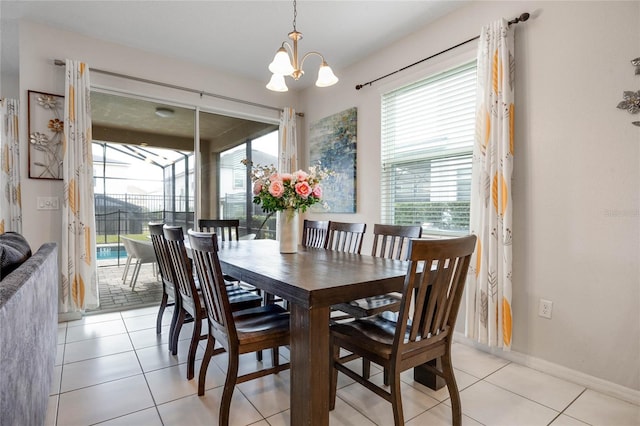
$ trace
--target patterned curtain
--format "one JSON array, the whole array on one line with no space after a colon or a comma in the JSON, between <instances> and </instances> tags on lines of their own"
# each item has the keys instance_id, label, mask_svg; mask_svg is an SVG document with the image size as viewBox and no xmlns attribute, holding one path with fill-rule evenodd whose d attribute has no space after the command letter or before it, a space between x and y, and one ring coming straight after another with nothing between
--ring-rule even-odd
<instances>
[{"instance_id":1,"label":"patterned curtain","mask_svg":"<svg viewBox=\"0 0 640 426\"><path fill-rule=\"evenodd\" d=\"M93 177L89 67L84 63L67 59L66 65L63 172L64 190L63 215L62 223L63 227L61 253L61 268L62 278L60 296L60 312L82 312L87 309L97 308L99 304L96 263L94 199L93 192Z\"/></svg>"},{"instance_id":2,"label":"patterned curtain","mask_svg":"<svg viewBox=\"0 0 640 426\"><path fill-rule=\"evenodd\" d=\"M2 191L2 195L0 195L0 233L11 231L21 233L22 231L22 219L20 173L18 125L19 104L18 100L10 99L5 99L0 102L1 107L0 130L0 146L1 160L0 187Z\"/></svg>"},{"instance_id":3,"label":"patterned curtain","mask_svg":"<svg viewBox=\"0 0 640 426\"><path fill-rule=\"evenodd\" d=\"M294 108L286 107L281 114L279 133L280 141L279 139L280 151L278 169L279 172L284 173L293 172L298 169L297 160L297 149L296 126L296 114Z\"/></svg>"},{"instance_id":4,"label":"patterned curtain","mask_svg":"<svg viewBox=\"0 0 640 426\"><path fill-rule=\"evenodd\" d=\"M482 28L477 59L478 71L476 134L474 146L471 205L471 232L478 236L477 246L472 258L466 293L466 335L484 344L510 350L512 338L512 211L511 178L513 166L514 146L514 53L513 30L509 28L507 21L503 19Z\"/></svg>"}]
</instances>

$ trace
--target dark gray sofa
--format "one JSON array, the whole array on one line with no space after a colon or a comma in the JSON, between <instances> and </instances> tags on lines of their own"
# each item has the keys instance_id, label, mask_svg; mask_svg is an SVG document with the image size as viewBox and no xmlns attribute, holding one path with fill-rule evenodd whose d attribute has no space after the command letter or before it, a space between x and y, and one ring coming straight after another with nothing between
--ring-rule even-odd
<instances>
[{"instance_id":1,"label":"dark gray sofa","mask_svg":"<svg viewBox=\"0 0 640 426\"><path fill-rule=\"evenodd\" d=\"M45 243L30 257L16 269L0 281L0 426L25 425L44 425L55 362L58 330L58 297L59 275L58 250L56 243Z\"/></svg>"}]
</instances>

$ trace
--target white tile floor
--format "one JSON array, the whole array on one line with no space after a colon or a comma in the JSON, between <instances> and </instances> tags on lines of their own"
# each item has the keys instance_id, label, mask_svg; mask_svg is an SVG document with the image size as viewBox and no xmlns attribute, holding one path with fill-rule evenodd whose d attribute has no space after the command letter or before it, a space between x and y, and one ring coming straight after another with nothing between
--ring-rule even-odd
<instances>
[{"instance_id":1,"label":"white tile floor","mask_svg":"<svg viewBox=\"0 0 640 426\"><path fill-rule=\"evenodd\" d=\"M165 313L163 333L157 337L155 331L156 307L84 317L82 320L59 324L58 351L46 425L62 426L85 425L217 425L218 409L227 364L225 353L214 357L208 371L206 395L197 397L197 379L186 381L186 357L191 327L183 329L177 357L172 356L167 349L167 338L170 313ZM555 426L593 425L614 426L640 426L640 407L501 359L461 344L455 344L453 351L457 379L461 394L464 425ZM289 425L289 371L238 385L234 394L231 409L231 425L279 426ZM336 408L331 414L331 425L393 425L393 419L389 404L358 384L340 375ZM447 388L435 392L413 381L411 371L403 374L402 396L407 425L451 425L451 419ZM241 370L256 368L255 356L250 354L241 358ZM381 373L377 369L373 378L381 382ZM198 359L202 357L205 346L201 343ZM282 357L288 357L288 352L282 349ZM196 364L196 378L199 367L199 360Z\"/></svg>"}]
</instances>

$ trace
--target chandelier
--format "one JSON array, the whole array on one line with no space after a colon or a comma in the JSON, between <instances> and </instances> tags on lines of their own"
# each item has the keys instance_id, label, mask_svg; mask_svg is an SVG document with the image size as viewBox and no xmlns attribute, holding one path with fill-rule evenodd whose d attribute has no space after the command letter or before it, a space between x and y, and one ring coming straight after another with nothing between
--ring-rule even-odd
<instances>
[{"instance_id":1,"label":"chandelier","mask_svg":"<svg viewBox=\"0 0 640 426\"><path fill-rule=\"evenodd\" d=\"M289 76L297 81L304 73L302 67L306 58L312 55L317 55L321 57L322 62L318 72L318 78L315 84L319 87L326 87L331 86L337 83L338 79L326 62L324 58L320 53L313 51L305 54L300 62L298 62L298 41L303 38L302 33L298 32L296 28L297 9L296 8L296 0L292 3L294 8L293 31L287 35L293 42L293 48L286 40L278 50L273 60L268 67L273 74L266 88L273 91L284 92L288 91L284 77Z\"/></svg>"}]
</instances>

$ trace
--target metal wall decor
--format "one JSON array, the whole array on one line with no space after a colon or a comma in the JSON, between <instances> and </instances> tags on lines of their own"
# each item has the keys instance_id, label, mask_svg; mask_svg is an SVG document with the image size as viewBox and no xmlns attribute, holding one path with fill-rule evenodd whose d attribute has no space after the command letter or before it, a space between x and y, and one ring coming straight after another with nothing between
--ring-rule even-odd
<instances>
[{"instance_id":1,"label":"metal wall decor","mask_svg":"<svg viewBox=\"0 0 640 426\"><path fill-rule=\"evenodd\" d=\"M28 108L29 148L28 152L29 160L29 177L36 179L52 179L59 180L63 178L62 172L64 117L64 97L57 95L33 91L28 91Z\"/></svg>"},{"instance_id":2,"label":"metal wall decor","mask_svg":"<svg viewBox=\"0 0 640 426\"><path fill-rule=\"evenodd\" d=\"M640 90L636 91L623 91L623 100L617 106L617 108L627 110L629 113L634 114L640 112ZM635 68L635 75L640 75L640 57L632 60L631 63ZM633 121L632 124L640 127L640 121Z\"/></svg>"}]
</instances>

